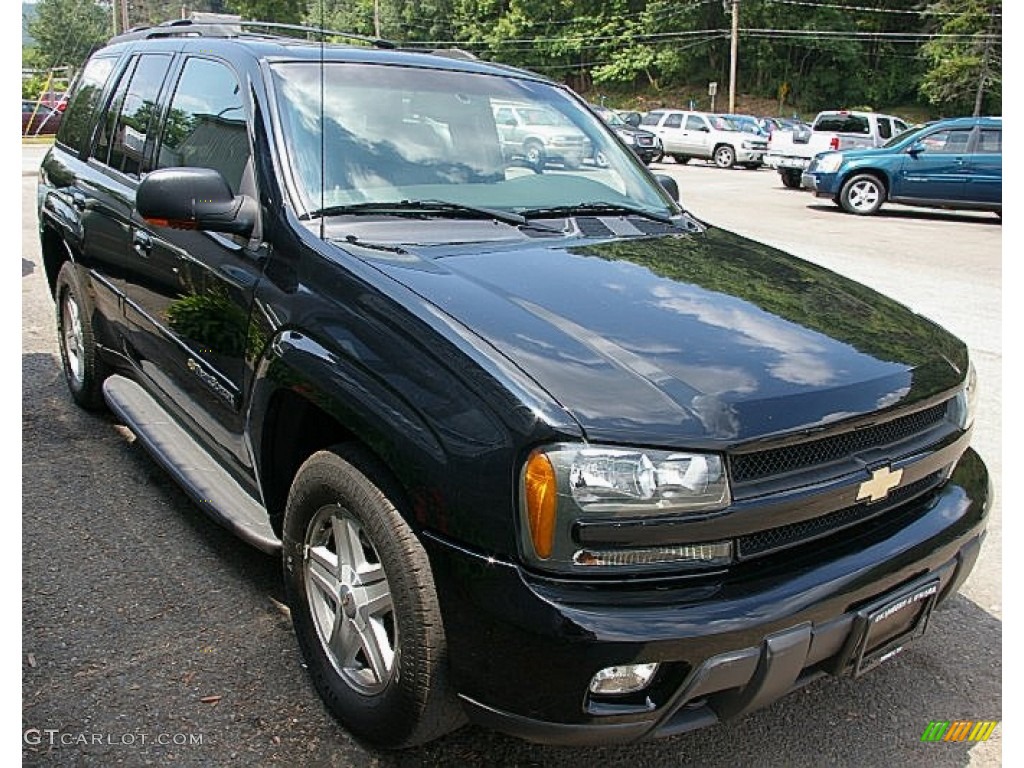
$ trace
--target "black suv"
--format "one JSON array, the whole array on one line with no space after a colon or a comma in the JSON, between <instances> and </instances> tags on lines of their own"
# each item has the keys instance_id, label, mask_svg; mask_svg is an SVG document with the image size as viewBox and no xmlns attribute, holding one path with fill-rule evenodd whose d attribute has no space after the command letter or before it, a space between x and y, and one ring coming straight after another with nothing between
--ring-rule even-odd
<instances>
[{"instance_id":1,"label":"black suv","mask_svg":"<svg viewBox=\"0 0 1024 768\"><path fill-rule=\"evenodd\" d=\"M647 165L664 153L660 138L656 134L628 123L619 114L604 106L591 104L591 108L610 126L623 143L627 146Z\"/></svg>"},{"instance_id":2,"label":"black suv","mask_svg":"<svg viewBox=\"0 0 1024 768\"><path fill-rule=\"evenodd\" d=\"M895 654L925 628L934 605L954 593L976 563L989 507L988 472L970 447L974 382L966 346L940 328L881 295L818 267L694 220L572 91L532 74L457 56L273 37L247 27L183 23L130 32L94 54L79 79L54 147L43 161L38 197L42 254L56 305L63 369L73 398L85 408L109 407L205 510L259 548L279 555L298 641L322 698L347 728L370 742L394 747L422 743L471 720L538 741L567 744L617 742L675 734L744 714L823 674L860 674ZM557 112L584 133L606 163L540 171L504 157L492 106L511 100Z\"/></svg>"}]
</instances>

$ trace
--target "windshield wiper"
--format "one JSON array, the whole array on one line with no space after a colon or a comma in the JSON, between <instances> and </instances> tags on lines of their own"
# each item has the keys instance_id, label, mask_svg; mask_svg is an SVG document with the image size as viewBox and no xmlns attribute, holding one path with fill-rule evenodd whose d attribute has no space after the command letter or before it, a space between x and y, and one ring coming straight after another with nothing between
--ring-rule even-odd
<instances>
[{"instance_id":1,"label":"windshield wiper","mask_svg":"<svg viewBox=\"0 0 1024 768\"><path fill-rule=\"evenodd\" d=\"M618 203L602 202L591 202L572 205L564 205L532 208L519 211L525 218L551 216L598 215L632 215L657 221L668 224L676 224L671 216L654 212L640 208Z\"/></svg>"},{"instance_id":2,"label":"windshield wiper","mask_svg":"<svg viewBox=\"0 0 1024 768\"><path fill-rule=\"evenodd\" d=\"M403 200L395 201L367 202L337 205L315 210L303 215L303 219L313 219L329 216L349 214L374 214L428 216L432 214L441 215L462 214L474 218L487 218L518 226L528 223L527 219L520 214L489 208L467 205L440 200Z\"/></svg>"}]
</instances>

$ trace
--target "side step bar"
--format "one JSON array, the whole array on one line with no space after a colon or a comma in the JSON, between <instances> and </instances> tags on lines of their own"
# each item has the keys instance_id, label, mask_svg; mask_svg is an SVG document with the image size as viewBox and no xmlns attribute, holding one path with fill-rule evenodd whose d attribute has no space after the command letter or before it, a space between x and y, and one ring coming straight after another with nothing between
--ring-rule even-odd
<instances>
[{"instance_id":1,"label":"side step bar","mask_svg":"<svg viewBox=\"0 0 1024 768\"><path fill-rule=\"evenodd\" d=\"M228 473L137 383L125 377L115 375L107 378L103 385L104 398L111 409L129 427L149 453L164 467L202 509L218 522L255 547L272 554L280 550L281 542L271 527L266 509L255 499Z\"/></svg>"}]
</instances>

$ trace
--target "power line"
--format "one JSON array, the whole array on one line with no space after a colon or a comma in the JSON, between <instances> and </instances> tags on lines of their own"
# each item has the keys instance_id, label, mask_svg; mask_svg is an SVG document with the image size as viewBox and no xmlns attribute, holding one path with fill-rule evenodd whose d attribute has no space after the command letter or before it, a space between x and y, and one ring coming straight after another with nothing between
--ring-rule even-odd
<instances>
[{"instance_id":1,"label":"power line","mask_svg":"<svg viewBox=\"0 0 1024 768\"><path fill-rule=\"evenodd\" d=\"M955 12L947 12L929 11L925 8L919 9L901 9L877 8L862 6L853 6L814 2L806 0L762 0L769 3L819 8L824 8L851 11L881 13L911 15L950 16L960 16ZM996 14L1000 19L1002 14Z\"/></svg>"}]
</instances>

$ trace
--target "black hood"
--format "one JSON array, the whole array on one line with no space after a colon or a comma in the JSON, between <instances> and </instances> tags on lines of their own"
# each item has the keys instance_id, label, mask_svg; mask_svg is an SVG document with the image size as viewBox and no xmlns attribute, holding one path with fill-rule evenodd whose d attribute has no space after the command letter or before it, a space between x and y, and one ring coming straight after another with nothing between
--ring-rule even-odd
<instances>
[{"instance_id":1,"label":"black hood","mask_svg":"<svg viewBox=\"0 0 1024 768\"><path fill-rule=\"evenodd\" d=\"M711 228L702 233L592 241L578 238L522 244L488 243L439 258L437 247L405 247L413 253L399 261L376 260L377 266L464 324L531 376L577 419L591 440L691 446L730 444L907 404L955 387L964 378L968 355L963 344L937 325L876 292L822 268L724 231Z\"/></svg>"}]
</instances>

